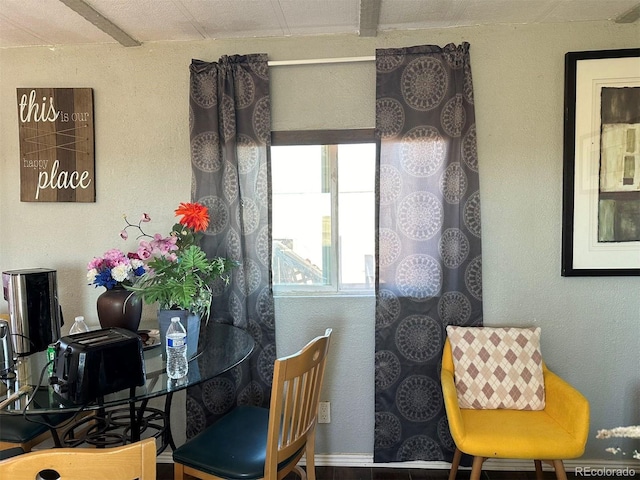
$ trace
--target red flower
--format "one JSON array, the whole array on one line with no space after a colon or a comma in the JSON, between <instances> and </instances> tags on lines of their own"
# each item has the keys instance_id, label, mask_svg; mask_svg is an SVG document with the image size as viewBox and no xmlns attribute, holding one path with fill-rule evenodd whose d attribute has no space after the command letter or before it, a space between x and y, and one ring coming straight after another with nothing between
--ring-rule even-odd
<instances>
[{"instance_id":1,"label":"red flower","mask_svg":"<svg viewBox=\"0 0 640 480\"><path fill-rule=\"evenodd\" d=\"M179 223L195 231L205 231L207 228L210 220L207 207L204 206L198 203L180 203L179 207L174 211L177 216L183 215L179 222Z\"/></svg>"}]
</instances>

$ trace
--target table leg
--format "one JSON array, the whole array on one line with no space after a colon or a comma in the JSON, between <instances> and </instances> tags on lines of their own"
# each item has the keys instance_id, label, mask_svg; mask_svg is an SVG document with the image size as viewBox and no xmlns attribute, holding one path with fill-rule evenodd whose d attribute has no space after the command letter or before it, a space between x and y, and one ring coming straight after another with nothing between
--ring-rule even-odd
<instances>
[{"instance_id":1,"label":"table leg","mask_svg":"<svg viewBox=\"0 0 640 480\"><path fill-rule=\"evenodd\" d=\"M141 431L141 421L140 416L136 413L135 401L131 400L129 402L129 408L131 427L131 439L132 443L140 441ZM130 391L130 398L135 397L135 389L133 386ZM142 412L144 407L141 406L140 411ZM146 406L146 401L142 404Z\"/></svg>"},{"instance_id":2,"label":"table leg","mask_svg":"<svg viewBox=\"0 0 640 480\"><path fill-rule=\"evenodd\" d=\"M172 435L171 424L171 408L172 402L173 392L168 392L165 398L165 409L164 407L165 415L165 432L164 434L165 440L163 443L163 451L167 444L173 449L171 450L176 450L176 446Z\"/></svg>"}]
</instances>

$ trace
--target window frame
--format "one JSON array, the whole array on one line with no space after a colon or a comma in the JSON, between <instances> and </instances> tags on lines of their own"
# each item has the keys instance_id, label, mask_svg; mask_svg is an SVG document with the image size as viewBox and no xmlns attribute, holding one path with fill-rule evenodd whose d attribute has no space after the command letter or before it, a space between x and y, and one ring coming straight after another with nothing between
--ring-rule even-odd
<instances>
[{"instance_id":1,"label":"window frame","mask_svg":"<svg viewBox=\"0 0 640 480\"><path fill-rule=\"evenodd\" d=\"M372 143L376 145L376 157L380 156L380 142L375 135L375 129L369 129L321 130L301 130L271 131L271 147L277 146L292 146L311 145L334 146L341 144L353 144ZM340 256L339 233L338 228L331 228L331 235L332 249L335 253L331 257L331 285L277 285L271 282L274 296L374 296L374 289L357 289L345 290L341 289L340 268ZM338 212L338 193L336 180L335 192L332 185L331 206L332 224L337 226L339 221Z\"/></svg>"}]
</instances>

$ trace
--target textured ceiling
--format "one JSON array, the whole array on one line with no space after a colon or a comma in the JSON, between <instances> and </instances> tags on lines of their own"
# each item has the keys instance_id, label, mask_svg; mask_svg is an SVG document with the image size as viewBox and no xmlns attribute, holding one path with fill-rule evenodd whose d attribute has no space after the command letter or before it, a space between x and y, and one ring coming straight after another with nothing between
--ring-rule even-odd
<instances>
[{"instance_id":1,"label":"textured ceiling","mask_svg":"<svg viewBox=\"0 0 640 480\"><path fill-rule=\"evenodd\" d=\"M635 20L640 11L639 0L0 0L0 48L42 45L120 43L131 46L154 41L180 41L238 37L262 37L337 34L373 36L380 32L392 30L441 28L475 25L550 23L593 21L614 21L629 12L626 22Z\"/></svg>"}]
</instances>

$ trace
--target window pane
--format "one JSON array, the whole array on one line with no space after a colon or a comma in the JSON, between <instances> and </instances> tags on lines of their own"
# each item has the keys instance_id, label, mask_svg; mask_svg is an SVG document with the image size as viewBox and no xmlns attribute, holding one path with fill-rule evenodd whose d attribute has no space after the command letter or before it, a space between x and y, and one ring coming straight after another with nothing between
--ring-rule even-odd
<instances>
[{"instance_id":1,"label":"window pane","mask_svg":"<svg viewBox=\"0 0 640 480\"><path fill-rule=\"evenodd\" d=\"M321 146L280 146L271 148L272 173L273 277L274 284L323 285L327 280L323 267L327 262L327 257L330 253L323 244L323 234L331 214L330 192L323 185L323 159Z\"/></svg>"},{"instance_id":2,"label":"window pane","mask_svg":"<svg viewBox=\"0 0 640 480\"><path fill-rule=\"evenodd\" d=\"M340 145L338 150L339 218L341 289L372 289L374 280L375 212L374 188L375 176L375 144L353 144L349 145Z\"/></svg>"},{"instance_id":3,"label":"window pane","mask_svg":"<svg viewBox=\"0 0 640 480\"><path fill-rule=\"evenodd\" d=\"M272 191L273 282L281 292L289 290L326 292L374 290L375 209L374 192L376 147L375 143L348 143L348 139L330 143L311 145L315 140L305 131L303 145L280 144L271 147ZM291 143L296 143L297 138L290 137Z\"/></svg>"}]
</instances>

